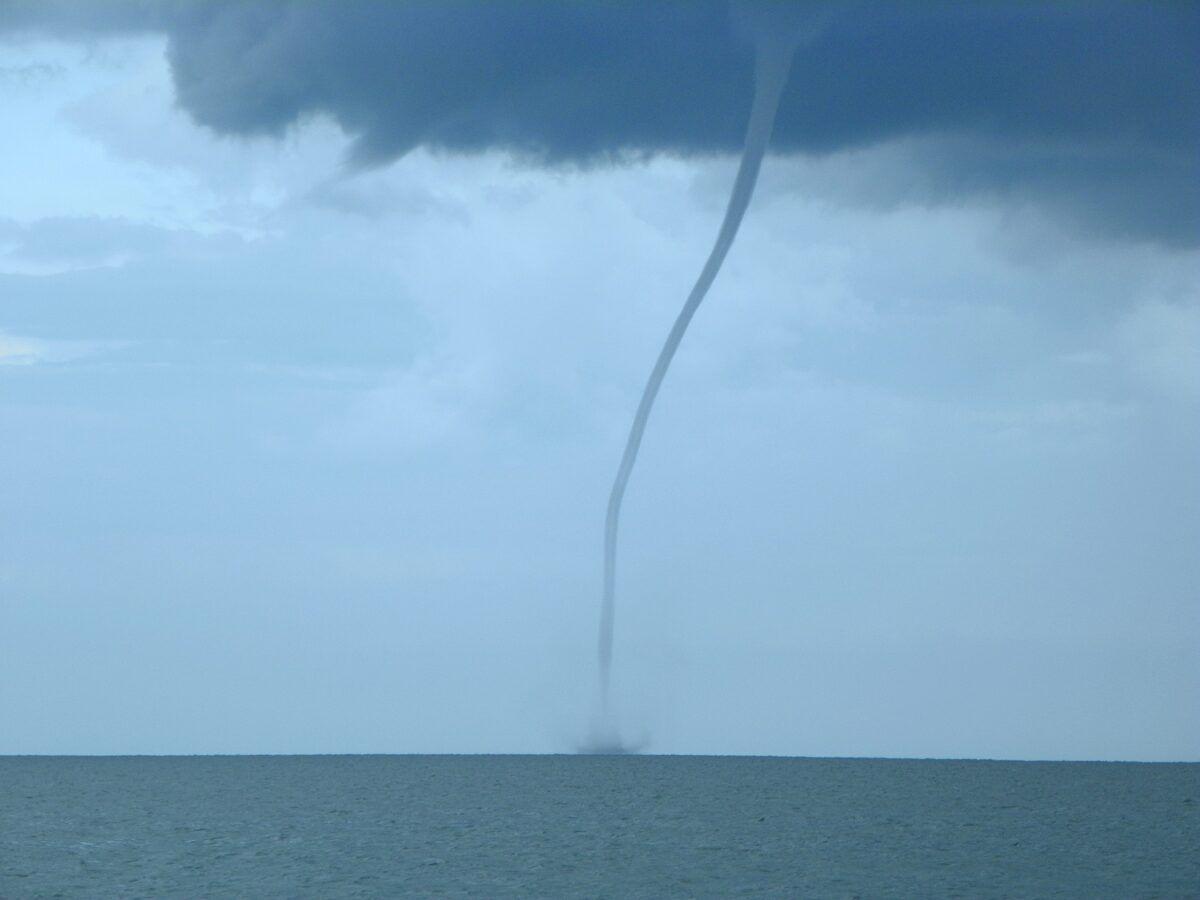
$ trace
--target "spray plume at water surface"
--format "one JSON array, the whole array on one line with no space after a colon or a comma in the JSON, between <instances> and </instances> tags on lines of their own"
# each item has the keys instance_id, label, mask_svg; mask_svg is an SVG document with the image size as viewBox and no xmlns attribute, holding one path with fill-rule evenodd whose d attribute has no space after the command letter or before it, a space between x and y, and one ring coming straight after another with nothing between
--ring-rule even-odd
<instances>
[{"instance_id":1,"label":"spray plume at water surface","mask_svg":"<svg viewBox=\"0 0 1200 900\"><path fill-rule=\"evenodd\" d=\"M616 555L621 507L651 411L668 368L695 313L715 279L734 240L751 199L774 124L779 99L788 77L796 45L812 24L811 16L796 17L797 8L782 4L772 10L759 8L750 23L755 45L754 95L740 163L722 223L709 255L667 337L650 374L635 413L609 497L605 521L603 583L599 636L600 722L583 750L591 752L635 752L640 747L622 742L613 719L610 696L615 606Z\"/></svg>"}]
</instances>

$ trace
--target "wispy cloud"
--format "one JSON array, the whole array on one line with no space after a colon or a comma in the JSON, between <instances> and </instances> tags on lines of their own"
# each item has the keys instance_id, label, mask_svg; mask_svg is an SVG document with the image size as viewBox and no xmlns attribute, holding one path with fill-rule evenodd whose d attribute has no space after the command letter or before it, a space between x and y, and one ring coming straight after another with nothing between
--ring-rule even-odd
<instances>
[{"instance_id":1,"label":"wispy cloud","mask_svg":"<svg viewBox=\"0 0 1200 900\"><path fill-rule=\"evenodd\" d=\"M484 364L480 362L458 363L451 361L422 360L410 369L360 396L337 424L327 431L327 437L334 446L354 452L410 452L442 446L454 441L470 440L494 393Z\"/></svg>"},{"instance_id":2,"label":"wispy cloud","mask_svg":"<svg viewBox=\"0 0 1200 900\"><path fill-rule=\"evenodd\" d=\"M1184 303L1148 302L1136 308L1125 317L1118 329L1118 339L1124 360L1133 373L1156 387L1173 394L1200 400L1200 302Z\"/></svg>"},{"instance_id":3,"label":"wispy cloud","mask_svg":"<svg viewBox=\"0 0 1200 900\"><path fill-rule=\"evenodd\" d=\"M15 335L0 331L0 365L13 365L22 366L40 364L64 363L95 354L128 346L128 342L106 341L46 340Z\"/></svg>"},{"instance_id":4,"label":"wispy cloud","mask_svg":"<svg viewBox=\"0 0 1200 900\"><path fill-rule=\"evenodd\" d=\"M41 342L0 333L0 365L22 365L31 364L39 360L45 350Z\"/></svg>"}]
</instances>

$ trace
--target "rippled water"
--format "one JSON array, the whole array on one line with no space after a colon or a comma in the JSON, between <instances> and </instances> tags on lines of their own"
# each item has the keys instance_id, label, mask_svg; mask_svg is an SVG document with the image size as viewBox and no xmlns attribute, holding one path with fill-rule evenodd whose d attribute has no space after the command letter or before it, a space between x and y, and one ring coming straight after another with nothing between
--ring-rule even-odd
<instances>
[{"instance_id":1,"label":"rippled water","mask_svg":"<svg viewBox=\"0 0 1200 900\"><path fill-rule=\"evenodd\" d=\"M346 756L342 757L254 757L0 758L0 896L255 896L335 897L417 895L539 896L1050 896L1111 897L1200 896L1200 765L1190 764L1031 763L695 757Z\"/></svg>"}]
</instances>

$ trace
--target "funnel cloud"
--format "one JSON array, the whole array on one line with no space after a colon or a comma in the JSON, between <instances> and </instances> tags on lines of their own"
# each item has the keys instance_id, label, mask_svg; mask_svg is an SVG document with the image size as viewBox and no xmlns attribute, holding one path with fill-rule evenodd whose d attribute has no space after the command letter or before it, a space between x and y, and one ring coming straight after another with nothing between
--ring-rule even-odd
<instances>
[{"instance_id":1,"label":"funnel cloud","mask_svg":"<svg viewBox=\"0 0 1200 900\"><path fill-rule=\"evenodd\" d=\"M599 670L604 740L594 742L612 747L620 746L611 717L610 695L615 611L616 556L621 507L651 411L672 360L691 321L719 272L738 231L752 197L800 31L798 27L769 30L759 21L756 36L755 91L741 159L724 217L709 256L673 325L654 364L635 413L609 497L605 522L603 584L599 638Z\"/></svg>"}]
</instances>

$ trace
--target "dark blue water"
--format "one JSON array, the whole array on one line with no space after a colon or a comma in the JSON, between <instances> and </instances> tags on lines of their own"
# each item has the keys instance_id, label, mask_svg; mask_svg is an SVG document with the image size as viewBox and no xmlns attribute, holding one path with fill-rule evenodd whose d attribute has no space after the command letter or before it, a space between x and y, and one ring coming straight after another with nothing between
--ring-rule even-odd
<instances>
[{"instance_id":1,"label":"dark blue water","mask_svg":"<svg viewBox=\"0 0 1200 900\"><path fill-rule=\"evenodd\" d=\"M0 893L1 897L359 897L411 895L649 897L727 896L904 897L953 896L1200 897L1200 765L786 759L731 757L348 756L344 757L0 757Z\"/></svg>"}]
</instances>

